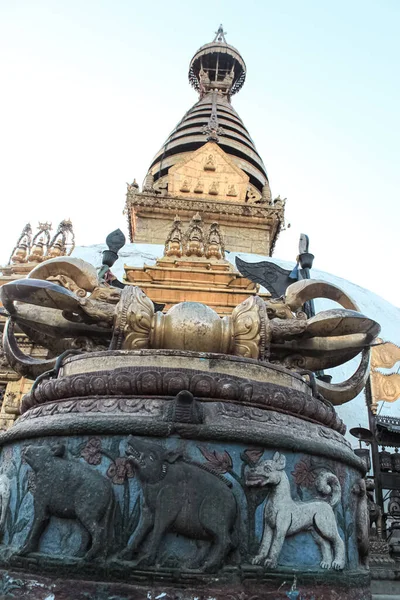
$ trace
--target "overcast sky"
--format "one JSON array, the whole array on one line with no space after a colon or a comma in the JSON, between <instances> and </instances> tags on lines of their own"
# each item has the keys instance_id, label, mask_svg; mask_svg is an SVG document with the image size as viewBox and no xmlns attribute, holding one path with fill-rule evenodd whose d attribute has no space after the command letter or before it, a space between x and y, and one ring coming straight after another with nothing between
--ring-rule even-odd
<instances>
[{"instance_id":1,"label":"overcast sky","mask_svg":"<svg viewBox=\"0 0 400 600\"><path fill-rule=\"evenodd\" d=\"M212 40L220 21L227 32L227 41L239 49L249 72L243 89L232 101L253 138L267 168L273 196L287 197L286 221L292 226L281 234L274 254L279 258L295 259L300 232L308 233L317 268L345 277L399 305L400 285L398 274L400 86L399 77L400 0L303 0L153 1L123 0L0 0L0 115L0 187L1 209L0 262L4 264L24 224L47 220L55 226L64 218L72 219L79 245L101 243L109 232L119 226L127 233L123 211L127 181L142 181L153 158L172 129L198 97L187 81L188 63L199 46Z\"/></svg>"}]
</instances>

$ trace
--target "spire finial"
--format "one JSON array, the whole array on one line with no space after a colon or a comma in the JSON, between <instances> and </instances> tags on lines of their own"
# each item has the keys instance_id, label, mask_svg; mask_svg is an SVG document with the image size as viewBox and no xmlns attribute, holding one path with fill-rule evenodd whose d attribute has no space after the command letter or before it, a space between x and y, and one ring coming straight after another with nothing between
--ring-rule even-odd
<instances>
[{"instance_id":1,"label":"spire finial","mask_svg":"<svg viewBox=\"0 0 400 600\"><path fill-rule=\"evenodd\" d=\"M226 36L227 32L224 32L222 23L219 27L217 31L216 33L215 31L215 37L213 41L221 42L226 43L225 34Z\"/></svg>"}]
</instances>

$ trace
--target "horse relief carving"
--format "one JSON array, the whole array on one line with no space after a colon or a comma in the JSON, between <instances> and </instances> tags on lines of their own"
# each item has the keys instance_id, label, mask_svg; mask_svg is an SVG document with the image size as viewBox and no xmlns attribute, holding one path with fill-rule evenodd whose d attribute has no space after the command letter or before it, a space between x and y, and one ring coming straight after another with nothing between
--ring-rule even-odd
<instances>
[{"instance_id":1,"label":"horse relief carving","mask_svg":"<svg viewBox=\"0 0 400 600\"><path fill-rule=\"evenodd\" d=\"M238 541L236 526L238 511L235 497L230 488L229 482L203 465L186 461L180 453L175 451L168 451L160 444L131 436L128 441L127 453L142 488L143 496L141 520L130 542L120 556L131 561L133 554L138 553L138 563L150 565L155 563L162 538L169 532L175 533L191 539L211 542L210 546L206 545L206 555L200 551L194 563L190 564L190 568L199 568L205 571L215 571L220 567L229 553L237 547Z\"/></svg>"},{"instance_id":2,"label":"horse relief carving","mask_svg":"<svg viewBox=\"0 0 400 600\"><path fill-rule=\"evenodd\" d=\"M280 553L286 537L309 531L320 549L322 556L320 566L325 569L333 568L340 571L345 565L345 544L339 535L333 508L341 499L341 487L337 478L333 473L327 472L320 473L315 483L317 490L328 501L320 500L305 502L292 500L289 479L285 472L286 458L277 451L271 460L261 460L253 466L246 467L245 476L247 486L258 487L268 487L270 492L265 504L263 517L264 529L260 546L257 555L252 559L253 564L261 564L269 568L275 568L278 563Z\"/></svg>"},{"instance_id":3,"label":"horse relief carving","mask_svg":"<svg viewBox=\"0 0 400 600\"><path fill-rule=\"evenodd\" d=\"M23 555L38 550L41 537L44 532L51 516L69 519L76 519L90 536L89 547L84 559L91 559L101 556L105 557L110 549L113 540L112 529L115 501L111 482L97 471L90 467L75 460L70 460L65 457L65 449L63 445L30 445L24 448L23 455L25 460L35 473L36 479L34 494L34 515L32 525L26 541L19 554Z\"/></svg>"}]
</instances>

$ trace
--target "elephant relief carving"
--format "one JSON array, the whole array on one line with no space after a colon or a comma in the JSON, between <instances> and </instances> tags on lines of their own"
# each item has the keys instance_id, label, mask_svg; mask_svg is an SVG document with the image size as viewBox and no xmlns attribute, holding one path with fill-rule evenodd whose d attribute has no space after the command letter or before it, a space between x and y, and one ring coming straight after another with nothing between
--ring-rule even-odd
<instances>
[{"instance_id":1,"label":"elephant relief carving","mask_svg":"<svg viewBox=\"0 0 400 600\"><path fill-rule=\"evenodd\" d=\"M97 471L76 460L70 460L65 457L65 447L61 445L46 446L42 445L28 445L22 453L25 460L35 473L36 484L34 494L34 516L32 525L26 541L19 553L23 555L38 550L40 539L49 521L52 516L69 519L76 519L81 525L90 537L85 559L92 559L100 556L105 557L110 550L113 543L113 522L115 501L111 482Z\"/></svg>"},{"instance_id":2,"label":"elephant relief carving","mask_svg":"<svg viewBox=\"0 0 400 600\"><path fill-rule=\"evenodd\" d=\"M345 548L344 543L339 534L333 509L340 500L341 494L341 486L336 476L329 472L322 472L318 477L315 484L318 492L328 501L320 500L305 502L292 500L289 479L285 472L286 458L277 451L271 460L261 460L255 465L246 467L245 476L247 486L269 488L269 496L265 504L263 517L264 529L262 538L258 553L252 560L253 564L261 564L269 568L275 568L278 563L280 553L286 537L309 531L320 549L322 556L320 566L325 569L333 568L340 571L345 565Z\"/></svg>"},{"instance_id":3,"label":"elephant relief carving","mask_svg":"<svg viewBox=\"0 0 400 600\"><path fill-rule=\"evenodd\" d=\"M236 527L238 512L235 496L230 488L230 483L221 476L199 463L187 462L179 452L168 451L160 444L129 436L127 454L142 488L143 496L141 520L129 544L121 554L121 558L131 560L133 555L138 553L138 563L150 565L155 563L160 544L165 534L172 532L194 540L204 540L212 543L205 545L206 554L200 550L195 560L188 566L206 571L215 571L220 567L227 555L237 547L239 541Z\"/></svg>"}]
</instances>

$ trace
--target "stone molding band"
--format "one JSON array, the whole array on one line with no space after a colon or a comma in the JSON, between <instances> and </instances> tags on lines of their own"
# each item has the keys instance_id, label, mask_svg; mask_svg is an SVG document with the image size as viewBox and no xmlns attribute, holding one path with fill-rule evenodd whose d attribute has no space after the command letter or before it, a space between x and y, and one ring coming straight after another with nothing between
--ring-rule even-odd
<instances>
[{"instance_id":1,"label":"stone molding band","mask_svg":"<svg viewBox=\"0 0 400 600\"><path fill-rule=\"evenodd\" d=\"M341 461L363 473L365 472L365 463L353 453L347 441L339 434L323 426L305 422L292 417L292 421L299 421L299 427L289 427L294 424L290 421L284 434L282 423L253 422L251 429L240 419L229 418L223 421L217 414L212 422L198 425L190 423L177 423L156 418L142 417L130 414L121 415L111 414L86 414L84 419L78 414L61 414L18 422L10 429L0 435L0 446L20 440L53 436L96 435L126 435L130 434L162 438L178 434L182 439L211 440L227 442L231 441L274 449L278 444L283 449L295 452L304 452Z\"/></svg>"},{"instance_id":2,"label":"stone molding band","mask_svg":"<svg viewBox=\"0 0 400 600\"><path fill-rule=\"evenodd\" d=\"M110 371L99 371L47 380L38 384L31 392L24 396L21 406L22 415L38 405L81 398L86 402L88 398L138 397L140 398L174 396L183 390L189 390L198 400L217 401L237 403L269 410L274 409L318 423L344 434L346 429L342 421L329 403L297 390L287 388L271 383L263 383L230 375L214 375L191 369L169 369L165 367L152 368L140 367L124 367Z\"/></svg>"}]
</instances>

